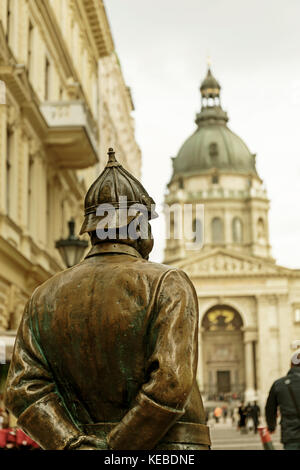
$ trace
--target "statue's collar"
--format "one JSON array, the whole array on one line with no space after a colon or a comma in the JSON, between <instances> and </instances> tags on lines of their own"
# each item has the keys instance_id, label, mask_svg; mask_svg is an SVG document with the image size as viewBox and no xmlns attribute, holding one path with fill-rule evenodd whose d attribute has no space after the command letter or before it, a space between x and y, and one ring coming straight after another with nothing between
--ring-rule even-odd
<instances>
[{"instance_id":1,"label":"statue's collar","mask_svg":"<svg viewBox=\"0 0 300 470\"><path fill-rule=\"evenodd\" d=\"M86 256L85 258L87 258L103 254L115 253L120 254L124 254L132 256L139 258L143 258L142 257L136 249L131 246L124 244L120 243L116 243L104 242L105 243L100 243L93 246Z\"/></svg>"}]
</instances>

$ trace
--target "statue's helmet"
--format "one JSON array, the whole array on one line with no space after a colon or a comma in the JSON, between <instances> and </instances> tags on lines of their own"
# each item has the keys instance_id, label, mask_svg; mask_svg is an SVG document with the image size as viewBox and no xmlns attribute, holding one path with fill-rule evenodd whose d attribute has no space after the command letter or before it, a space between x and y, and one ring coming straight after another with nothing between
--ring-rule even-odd
<instances>
[{"instance_id":1,"label":"statue's helmet","mask_svg":"<svg viewBox=\"0 0 300 470\"><path fill-rule=\"evenodd\" d=\"M85 216L83 224L81 228L80 234L96 231L99 223L105 223L108 228L116 229L129 224L133 220L141 216L146 216L148 220L158 217L155 208L155 202L149 195L140 182L132 175L116 160L114 150L109 147L108 154L108 161L106 166L103 171L90 187L86 195L84 204L85 212Z\"/></svg>"}]
</instances>

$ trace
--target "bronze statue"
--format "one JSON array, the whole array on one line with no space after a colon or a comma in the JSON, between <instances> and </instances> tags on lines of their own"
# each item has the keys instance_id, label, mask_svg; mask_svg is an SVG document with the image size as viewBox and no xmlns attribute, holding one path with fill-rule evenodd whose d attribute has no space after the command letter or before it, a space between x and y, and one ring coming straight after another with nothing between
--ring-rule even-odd
<instances>
[{"instance_id":1,"label":"bronze statue","mask_svg":"<svg viewBox=\"0 0 300 470\"><path fill-rule=\"evenodd\" d=\"M18 419L18 425L44 449L113 450L167 449L209 449L210 439L201 397L196 381L198 334L198 312L197 297L193 286L184 272L167 266L147 261L153 245L149 222L155 216L154 203L141 184L116 161L113 150L109 148L109 160L103 172L90 188L85 199L85 217L81 233L88 232L93 246L82 262L57 274L36 289L26 306L19 329L8 377L6 395L6 406ZM130 236L123 230L131 225L136 229L138 236ZM124 208L129 211L126 221L121 213ZM108 209L105 214L97 209L102 205ZM130 210L134 205L138 207L136 213ZM103 231L110 236L104 239ZM145 219L148 231L145 235Z\"/></svg>"}]
</instances>

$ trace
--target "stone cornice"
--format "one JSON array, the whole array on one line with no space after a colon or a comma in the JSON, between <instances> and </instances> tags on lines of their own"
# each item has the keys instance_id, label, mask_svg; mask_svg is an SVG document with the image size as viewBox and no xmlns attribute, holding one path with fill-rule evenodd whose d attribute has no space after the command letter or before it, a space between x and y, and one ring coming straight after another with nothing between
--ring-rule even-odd
<instances>
[{"instance_id":1,"label":"stone cornice","mask_svg":"<svg viewBox=\"0 0 300 470\"><path fill-rule=\"evenodd\" d=\"M194 280L198 278L211 278L215 279L222 278L250 278L248 277L262 278L277 277L296 278L300 279L300 270L295 270L277 265L267 260L239 253L226 249L215 249L197 257L193 256L175 264L177 267L186 271L190 277Z\"/></svg>"},{"instance_id":2,"label":"stone cornice","mask_svg":"<svg viewBox=\"0 0 300 470\"><path fill-rule=\"evenodd\" d=\"M104 57L111 54L114 49L114 45L107 16L104 5L102 0L75 0L78 9L86 26L86 33L88 38L92 45L94 55L98 58Z\"/></svg>"},{"instance_id":3,"label":"stone cornice","mask_svg":"<svg viewBox=\"0 0 300 470\"><path fill-rule=\"evenodd\" d=\"M217 173L220 176L224 175L227 176L236 176L241 177L249 179L249 178L254 179L263 184L263 180L257 174L249 173L241 173L234 171L222 169L211 168L206 170L200 171L192 171L179 173L171 177L171 179L167 185L169 187L180 178L187 178L185 179L191 178L208 177L213 175Z\"/></svg>"}]
</instances>

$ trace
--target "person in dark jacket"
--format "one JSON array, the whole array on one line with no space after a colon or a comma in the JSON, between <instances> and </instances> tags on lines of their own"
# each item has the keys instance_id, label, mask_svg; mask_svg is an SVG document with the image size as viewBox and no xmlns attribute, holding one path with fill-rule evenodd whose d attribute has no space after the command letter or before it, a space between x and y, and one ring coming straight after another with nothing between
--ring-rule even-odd
<instances>
[{"instance_id":1,"label":"person in dark jacket","mask_svg":"<svg viewBox=\"0 0 300 470\"><path fill-rule=\"evenodd\" d=\"M286 376L279 379L274 382L270 390L268 398L266 403L265 412L268 429L271 433L275 431L277 422L277 411L279 407L281 418L281 441L283 444L285 450L300 450L300 348L297 351L293 353L291 360L291 367Z\"/></svg>"},{"instance_id":2,"label":"person in dark jacket","mask_svg":"<svg viewBox=\"0 0 300 470\"><path fill-rule=\"evenodd\" d=\"M238 426L241 431L241 433L247 433L246 423L247 413L247 408L244 403L245 402L241 402L241 404L238 409L238 413L240 418L239 420L239 424Z\"/></svg>"},{"instance_id":3,"label":"person in dark jacket","mask_svg":"<svg viewBox=\"0 0 300 470\"><path fill-rule=\"evenodd\" d=\"M260 407L258 406L256 401L254 401L254 403L251 408L250 414L253 420L254 426L254 432L256 435L259 422L260 412Z\"/></svg>"}]
</instances>

